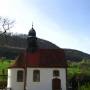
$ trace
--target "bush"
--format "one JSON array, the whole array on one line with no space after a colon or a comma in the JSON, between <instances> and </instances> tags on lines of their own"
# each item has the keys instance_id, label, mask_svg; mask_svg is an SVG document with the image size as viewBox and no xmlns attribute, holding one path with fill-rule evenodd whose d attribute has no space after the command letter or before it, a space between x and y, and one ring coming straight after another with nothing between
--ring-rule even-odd
<instances>
[{"instance_id":1,"label":"bush","mask_svg":"<svg viewBox=\"0 0 90 90\"><path fill-rule=\"evenodd\" d=\"M0 81L0 89L2 89L6 87L7 85L7 81Z\"/></svg>"},{"instance_id":2,"label":"bush","mask_svg":"<svg viewBox=\"0 0 90 90\"><path fill-rule=\"evenodd\" d=\"M90 90L90 83L89 83L85 85L84 85L79 88L79 90Z\"/></svg>"}]
</instances>

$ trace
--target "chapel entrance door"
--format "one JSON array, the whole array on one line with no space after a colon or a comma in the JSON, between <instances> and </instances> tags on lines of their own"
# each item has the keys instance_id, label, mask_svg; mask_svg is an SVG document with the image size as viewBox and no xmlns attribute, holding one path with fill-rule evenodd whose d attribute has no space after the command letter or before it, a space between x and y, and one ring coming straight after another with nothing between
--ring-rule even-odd
<instances>
[{"instance_id":1,"label":"chapel entrance door","mask_svg":"<svg viewBox=\"0 0 90 90\"><path fill-rule=\"evenodd\" d=\"M61 90L61 80L57 78L54 78L52 81L52 90Z\"/></svg>"}]
</instances>

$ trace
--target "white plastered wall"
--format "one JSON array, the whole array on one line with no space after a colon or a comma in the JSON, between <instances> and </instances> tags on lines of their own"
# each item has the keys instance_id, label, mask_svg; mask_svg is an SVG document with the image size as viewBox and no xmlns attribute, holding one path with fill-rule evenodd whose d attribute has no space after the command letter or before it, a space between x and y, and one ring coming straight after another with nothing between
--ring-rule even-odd
<instances>
[{"instance_id":1,"label":"white plastered wall","mask_svg":"<svg viewBox=\"0 0 90 90\"><path fill-rule=\"evenodd\" d=\"M24 70L21 68L10 68L12 69L8 69L8 77L7 84L7 88L11 88L11 90L23 90L24 86L24 82L17 82L17 71L20 70Z\"/></svg>"},{"instance_id":2,"label":"white plastered wall","mask_svg":"<svg viewBox=\"0 0 90 90\"><path fill-rule=\"evenodd\" d=\"M27 76L26 89L29 90L52 90L52 79L56 77L53 77L53 70L59 70L60 72L60 76L57 78L61 79L61 86L62 90L66 90L66 69L64 68L27 68ZM17 71L19 70L23 70L25 69L15 68L10 68L12 69L8 69L8 83L7 88L12 88L12 90L23 90L24 88L24 82L17 82ZM33 70L40 70L40 82L33 82Z\"/></svg>"},{"instance_id":3,"label":"white plastered wall","mask_svg":"<svg viewBox=\"0 0 90 90\"><path fill-rule=\"evenodd\" d=\"M60 72L60 76L57 78L61 79L61 86L62 90L66 90L66 69L62 68L28 68L27 71L28 71L27 74L27 87L26 85L27 90L52 90L52 79L56 77L53 77L53 70L59 70ZM33 82L33 70L40 70L40 82Z\"/></svg>"}]
</instances>

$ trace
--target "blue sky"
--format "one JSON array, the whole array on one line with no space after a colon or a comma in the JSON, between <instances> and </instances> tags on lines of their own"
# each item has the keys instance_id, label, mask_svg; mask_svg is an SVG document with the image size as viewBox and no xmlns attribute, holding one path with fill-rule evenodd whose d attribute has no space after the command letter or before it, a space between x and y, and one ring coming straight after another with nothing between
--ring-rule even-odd
<instances>
[{"instance_id":1,"label":"blue sky","mask_svg":"<svg viewBox=\"0 0 90 90\"><path fill-rule=\"evenodd\" d=\"M10 32L19 33L23 33L27 34L32 25L32 20L34 24L34 27L37 33L37 37L39 37L50 41L62 48L70 48L79 50L90 54L90 41L89 43L90 37L90 0L0 0L0 15L6 17L8 17L15 20L16 21L14 26L10 31Z\"/></svg>"}]
</instances>

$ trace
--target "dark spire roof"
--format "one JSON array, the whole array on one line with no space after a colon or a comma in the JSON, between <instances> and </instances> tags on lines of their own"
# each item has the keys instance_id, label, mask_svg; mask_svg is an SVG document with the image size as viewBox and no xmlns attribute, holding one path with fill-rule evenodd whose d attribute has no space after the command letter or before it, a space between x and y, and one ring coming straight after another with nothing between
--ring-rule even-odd
<instances>
[{"instance_id":1,"label":"dark spire roof","mask_svg":"<svg viewBox=\"0 0 90 90\"><path fill-rule=\"evenodd\" d=\"M32 23L32 28L30 30L28 34L28 36L35 37L36 37L36 32L34 28L33 29L33 25Z\"/></svg>"}]
</instances>

